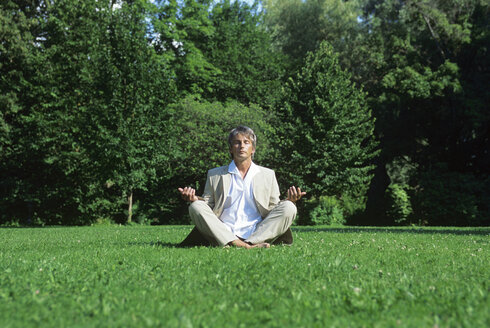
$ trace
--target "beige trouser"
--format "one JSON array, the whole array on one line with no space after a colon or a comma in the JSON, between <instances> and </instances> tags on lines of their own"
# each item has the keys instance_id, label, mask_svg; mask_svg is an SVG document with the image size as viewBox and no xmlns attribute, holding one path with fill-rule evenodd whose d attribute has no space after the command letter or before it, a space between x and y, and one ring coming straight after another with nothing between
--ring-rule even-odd
<instances>
[{"instance_id":1,"label":"beige trouser","mask_svg":"<svg viewBox=\"0 0 490 328\"><path fill-rule=\"evenodd\" d=\"M269 213L265 219L258 223L255 230L249 238L244 241L254 244L265 242L271 242L278 237L285 233L292 223L296 215L297 210L295 204L290 201L282 201ZM238 238L238 237L228 230L227 226L219 219L208 205L203 201L194 201L189 208L189 213L192 220L200 232L214 245L218 245L223 246Z\"/></svg>"}]
</instances>

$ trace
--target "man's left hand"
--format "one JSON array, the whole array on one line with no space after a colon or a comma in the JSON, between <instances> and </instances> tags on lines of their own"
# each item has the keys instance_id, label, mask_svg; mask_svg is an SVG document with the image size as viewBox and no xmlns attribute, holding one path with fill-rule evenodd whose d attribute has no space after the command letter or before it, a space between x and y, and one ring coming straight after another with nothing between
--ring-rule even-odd
<instances>
[{"instance_id":1,"label":"man's left hand","mask_svg":"<svg viewBox=\"0 0 490 328\"><path fill-rule=\"evenodd\" d=\"M288 200L294 203L299 200L300 200L302 196L306 195L306 192L302 192L300 188L299 187L297 188L293 186L289 188L287 192L287 199L285 200Z\"/></svg>"}]
</instances>

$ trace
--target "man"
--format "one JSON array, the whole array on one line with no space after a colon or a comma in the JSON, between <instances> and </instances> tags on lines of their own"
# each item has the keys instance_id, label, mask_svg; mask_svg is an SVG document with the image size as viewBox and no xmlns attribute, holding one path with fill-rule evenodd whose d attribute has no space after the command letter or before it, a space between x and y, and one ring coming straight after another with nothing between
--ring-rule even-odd
<instances>
[{"instance_id":1,"label":"man","mask_svg":"<svg viewBox=\"0 0 490 328\"><path fill-rule=\"evenodd\" d=\"M191 202L189 213L197 229L191 234L201 234L210 244L223 246L230 245L246 248L269 248L270 244L288 232L290 236L288 241L292 244L292 236L289 228L296 215L296 208L295 203L306 193L293 186L288 189L286 200L279 201L280 192L274 171L254 164L252 160L256 147L256 137L252 129L244 126L239 126L231 131L228 138L229 150L233 160L229 165L213 169L208 172L203 198L195 195L195 189L188 187L178 189L184 200Z\"/></svg>"}]
</instances>

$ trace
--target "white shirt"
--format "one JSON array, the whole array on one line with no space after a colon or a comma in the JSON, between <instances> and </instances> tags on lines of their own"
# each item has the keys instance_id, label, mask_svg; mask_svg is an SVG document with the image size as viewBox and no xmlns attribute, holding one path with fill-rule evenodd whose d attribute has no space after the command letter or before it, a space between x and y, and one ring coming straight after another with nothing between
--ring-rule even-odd
<instances>
[{"instance_id":1,"label":"white shirt","mask_svg":"<svg viewBox=\"0 0 490 328\"><path fill-rule=\"evenodd\" d=\"M224 208L220 218L230 230L234 234L239 237L246 239L250 236L255 229L256 225L262 220L261 215L254 201L252 178L260 171L253 161L244 179L242 179L241 175L233 160L229 165L228 172L232 175L231 180L230 189L224 204Z\"/></svg>"}]
</instances>

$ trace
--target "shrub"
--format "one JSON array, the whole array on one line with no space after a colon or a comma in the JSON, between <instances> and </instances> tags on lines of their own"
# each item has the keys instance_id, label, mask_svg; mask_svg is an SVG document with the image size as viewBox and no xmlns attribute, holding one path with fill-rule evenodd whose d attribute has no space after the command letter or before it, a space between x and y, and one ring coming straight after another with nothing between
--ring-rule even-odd
<instances>
[{"instance_id":1,"label":"shrub","mask_svg":"<svg viewBox=\"0 0 490 328\"><path fill-rule=\"evenodd\" d=\"M387 205L386 214L387 218L392 222L398 224L405 224L409 223L409 217L413 212L409 196L406 190L407 186L402 185L398 184L392 184L386 189L385 193L386 207Z\"/></svg>"},{"instance_id":2,"label":"shrub","mask_svg":"<svg viewBox=\"0 0 490 328\"><path fill-rule=\"evenodd\" d=\"M310 213L310 217L313 224L318 225L343 225L345 222L343 212L339 201L335 197L331 196L321 196L319 199L317 204Z\"/></svg>"}]
</instances>

